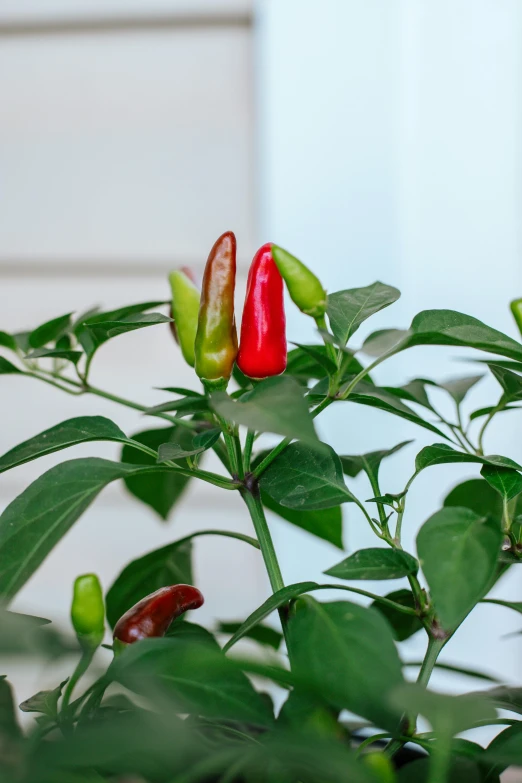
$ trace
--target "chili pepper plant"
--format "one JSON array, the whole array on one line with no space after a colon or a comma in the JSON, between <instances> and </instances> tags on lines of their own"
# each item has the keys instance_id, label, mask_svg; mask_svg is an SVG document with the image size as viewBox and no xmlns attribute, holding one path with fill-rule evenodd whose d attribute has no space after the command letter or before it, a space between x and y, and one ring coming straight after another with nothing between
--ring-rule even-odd
<instances>
[{"instance_id":1,"label":"chili pepper plant","mask_svg":"<svg viewBox=\"0 0 522 783\"><path fill-rule=\"evenodd\" d=\"M487 434L500 413L504 422L522 398L522 343L471 317L451 310L423 310L406 329L380 329L358 342L358 327L399 298L399 290L379 282L327 294L313 271L284 249L268 243L256 253L250 270L238 346L235 313L236 239L230 231L219 238L209 254L200 291L189 269L174 270L159 300L59 317L22 334L0 333L0 374L19 374L73 396L96 395L114 402L114 419L87 415L65 421L16 446L0 457L0 472L84 442L114 441L121 449L120 461L94 457L63 460L25 489L0 515L1 651L18 656L77 659L67 680L24 701L19 708L36 716L22 731L8 678L0 679L0 778L17 783L65 783L107 781L165 783L263 781L282 783L497 781L505 768L522 763L522 688L488 680L486 672L467 671L471 692L450 696L430 689L430 678L442 652L480 601L498 605L498 611L522 613L522 601L487 597L508 570L522 563L522 466L509 456L488 453ZM103 590L95 573L79 575L72 590L71 619L76 638L43 619L10 611L9 603L105 486L122 480L131 494L167 518L188 482L202 482L239 495L244 503L244 532L201 530L130 562ZM105 343L128 331L152 327L172 330L185 361L195 369L194 388L164 388L164 400L152 409L91 384L90 368ZM192 538L209 534L236 537L263 559L271 590L246 619L201 627L197 613L205 598L194 583L191 560ZM346 417L349 403L376 408L428 431L433 441L412 456L411 475L405 486L382 485L379 467L407 444L382 443L382 450L355 454L348 439L340 454L319 438L316 422L327 407ZM474 372L448 381L415 377L403 386L377 385L373 370L414 346L473 348ZM265 509L332 546L332 562L322 582L285 583ZM468 463L477 477L439 491L445 502L427 520L408 517L408 495L419 474L450 463ZM317 326L315 342L286 350L284 286L292 302ZM342 507L351 505L350 523L368 525L376 539L373 547L336 554L343 547ZM499 386L491 404L465 415L461 404L472 387L488 372ZM397 644L419 633L424 639L424 659L405 672ZM144 412L152 422L143 432L124 433L118 425L119 405ZM482 726L494 727L495 737L486 748L461 733ZM421 522L414 552L403 547L402 528ZM394 580L393 587L374 594L365 587L365 580ZM453 414L441 413L433 391L451 399ZM353 478L366 476L367 494L355 495ZM206 457L211 450L220 460L219 472L207 470ZM522 330L522 302L511 304L516 323ZM215 565L217 580L234 578ZM107 627L113 630L111 644L103 644ZM265 432L277 438L267 450Z\"/></svg>"}]
</instances>

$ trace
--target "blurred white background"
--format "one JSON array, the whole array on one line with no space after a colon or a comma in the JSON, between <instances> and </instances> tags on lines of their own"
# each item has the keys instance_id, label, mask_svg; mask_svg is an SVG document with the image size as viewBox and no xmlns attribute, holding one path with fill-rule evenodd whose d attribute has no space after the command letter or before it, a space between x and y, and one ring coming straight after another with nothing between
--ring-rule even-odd
<instances>
[{"instance_id":1,"label":"blurred white background","mask_svg":"<svg viewBox=\"0 0 522 783\"><path fill-rule=\"evenodd\" d=\"M255 246L269 240L283 244L319 272L329 291L383 281L401 288L403 298L361 330L361 337L381 326L406 326L418 310L435 307L461 309L516 337L507 307L509 299L522 294L520 213L522 206L522 4L516 0L260 0L254 4L246 0L0 0L0 329L22 330L68 311L168 297L166 272L186 262L201 271L212 243L223 230L234 229L239 243L241 290ZM96 570L107 587L131 558L208 524L250 532L250 523L235 496L193 484L166 526L116 486L106 489L16 598L15 607L66 621L72 580L80 572ZM93 365L93 381L101 387L148 404L164 400L152 387L194 383L165 328L157 327L122 336L101 349ZM74 399L24 378L2 378L0 451L72 415L106 414L129 433L151 425L151 421L97 398ZM207 599L203 619L239 619L266 598L268 588L259 557L238 542L198 540L195 570ZM399 491L412 471L415 450L433 440L411 424L367 408L348 405L326 413L319 429L339 453L360 453L415 437L417 443L383 466L382 483L386 491ZM445 650L445 660L475 666L513 681L520 680L520 637L502 638L522 625L508 610L482 606ZM277 520L271 520L286 582L321 578L321 572L340 559L338 551ZM409 351L385 366L378 378L390 384L421 375L440 379L470 372L470 365L455 363L466 352L434 348ZM408 543L458 479L453 465L427 471L414 486L406 522ZM116 448L91 444L0 476L0 502L4 507L27 483L57 461L86 454L116 456ZM489 435L488 450L522 459L519 417ZM374 543L361 515L347 508L345 541L349 550ZM288 308L288 340L314 339L313 329L305 317ZM470 411L498 396L494 381L484 380L470 395ZM468 689L477 683L436 673L436 686ZM408 643L404 656L411 661L421 656L420 636ZM19 696L29 695L34 683L21 679ZM360 497L370 496L363 480L353 483ZM511 594L520 589L520 576L512 573ZM461 478L478 474L464 465ZM368 589L390 590L382 582Z\"/></svg>"}]
</instances>

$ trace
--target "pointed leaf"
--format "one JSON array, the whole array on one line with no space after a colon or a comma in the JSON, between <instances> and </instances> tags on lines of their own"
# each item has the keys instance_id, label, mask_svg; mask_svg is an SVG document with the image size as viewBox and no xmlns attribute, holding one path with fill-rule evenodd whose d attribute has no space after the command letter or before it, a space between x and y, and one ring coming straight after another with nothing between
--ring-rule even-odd
<instances>
[{"instance_id":1,"label":"pointed leaf","mask_svg":"<svg viewBox=\"0 0 522 783\"><path fill-rule=\"evenodd\" d=\"M58 709L58 702L61 696L62 691L68 680L66 679L55 688L51 690L41 691L23 702L19 705L19 709L24 712L34 712L43 714L53 719L57 719Z\"/></svg>"},{"instance_id":2,"label":"pointed leaf","mask_svg":"<svg viewBox=\"0 0 522 783\"><path fill-rule=\"evenodd\" d=\"M506 335L486 325L473 317L451 310L426 310L415 316L410 327L410 334L400 343L400 350L419 345L450 345L475 348L479 350L487 351L522 362L522 345Z\"/></svg>"},{"instance_id":3,"label":"pointed leaf","mask_svg":"<svg viewBox=\"0 0 522 783\"><path fill-rule=\"evenodd\" d=\"M449 393L457 404L459 404L463 401L469 390L475 386L483 377L482 375L472 376L452 379L437 385Z\"/></svg>"},{"instance_id":4,"label":"pointed leaf","mask_svg":"<svg viewBox=\"0 0 522 783\"><path fill-rule=\"evenodd\" d=\"M240 401L234 401L224 392L213 393L211 397L211 405L215 411L227 419L256 431L269 432L313 443L318 443L313 423L301 387L291 377L279 376L260 381L254 389L243 396Z\"/></svg>"},{"instance_id":5,"label":"pointed leaf","mask_svg":"<svg viewBox=\"0 0 522 783\"><path fill-rule=\"evenodd\" d=\"M374 357L380 356L401 343L409 334L408 330L394 329L385 329L376 331L369 335L366 339L361 349L364 354Z\"/></svg>"},{"instance_id":6,"label":"pointed leaf","mask_svg":"<svg viewBox=\"0 0 522 783\"><path fill-rule=\"evenodd\" d=\"M157 301L152 301L123 307L115 310L105 312L87 313L75 324L74 331L78 339L89 357L93 355L99 346L109 339L105 326L101 326L98 332L96 327L100 324L117 324L132 316L165 304L165 302Z\"/></svg>"},{"instance_id":7,"label":"pointed leaf","mask_svg":"<svg viewBox=\"0 0 522 783\"><path fill-rule=\"evenodd\" d=\"M17 352L17 344L13 336L6 332L0 330L0 346L7 348L12 351Z\"/></svg>"},{"instance_id":8,"label":"pointed leaf","mask_svg":"<svg viewBox=\"0 0 522 783\"><path fill-rule=\"evenodd\" d=\"M445 506L456 506L468 508L480 515L488 515L500 522L502 518L503 508L502 501L498 494L484 479L477 478L463 482L455 487L445 498L443 504Z\"/></svg>"},{"instance_id":9,"label":"pointed leaf","mask_svg":"<svg viewBox=\"0 0 522 783\"><path fill-rule=\"evenodd\" d=\"M498 764L501 770L511 766L519 766L522 758L522 723L519 722L499 733L486 749L483 757L484 761Z\"/></svg>"},{"instance_id":10,"label":"pointed leaf","mask_svg":"<svg viewBox=\"0 0 522 783\"><path fill-rule=\"evenodd\" d=\"M396 732L403 707L389 707L387 699L389 692L403 682L401 666L389 625L380 614L373 609L349 602L320 603L310 598L300 599L291 613L288 625L289 647L292 652L293 668L296 677L306 679L312 687L333 705L340 709L344 708L372 721L375 725Z\"/></svg>"},{"instance_id":11,"label":"pointed leaf","mask_svg":"<svg viewBox=\"0 0 522 783\"><path fill-rule=\"evenodd\" d=\"M410 439L409 441L404 441L389 449L376 451L361 455L341 455L340 458L344 473L352 477L356 477L363 469L370 478L377 478L381 462L389 456L391 456L412 442Z\"/></svg>"},{"instance_id":12,"label":"pointed leaf","mask_svg":"<svg viewBox=\"0 0 522 783\"><path fill-rule=\"evenodd\" d=\"M110 419L99 416L80 417L67 420L47 430L15 447L0 457L0 473L27 462L63 449L82 443L92 441L111 441L129 443L133 443Z\"/></svg>"},{"instance_id":13,"label":"pointed leaf","mask_svg":"<svg viewBox=\"0 0 522 783\"><path fill-rule=\"evenodd\" d=\"M29 486L24 492L8 505L0 517L0 595L6 600L11 599L35 571L58 542L106 485L117 479L132 475L172 469L160 466L151 467L121 464L97 458L86 458L69 461L52 468Z\"/></svg>"},{"instance_id":14,"label":"pointed leaf","mask_svg":"<svg viewBox=\"0 0 522 783\"><path fill-rule=\"evenodd\" d=\"M438 737L451 738L463 731L471 728L481 721L495 720L496 712L490 703L480 694L465 694L461 696L448 695L426 690L421 684L408 683L398 688L393 692L391 702L397 706L401 706L414 714L418 713L427 718Z\"/></svg>"},{"instance_id":15,"label":"pointed leaf","mask_svg":"<svg viewBox=\"0 0 522 783\"><path fill-rule=\"evenodd\" d=\"M402 578L417 573L419 565L416 559L406 552L399 550L379 548L370 548L357 551L344 560L324 572L328 575L347 580L381 580Z\"/></svg>"},{"instance_id":16,"label":"pointed leaf","mask_svg":"<svg viewBox=\"0 0 522 783\"><path fill-rule=\"evenodd\" d=\"M522 400L522 377L514 372L501 366L491 363L488 366L492 373L499 383L504 391L504 399L508 402Z\"/></svg>"},{"instance_id":17,"label":"pointed leaf","mask_svg":"<svg viewBox=\"0 0 522 783\"><path fill-rule=\"evenodd\" d=\"M77 364L82 355L81 351L56 348L38 348L27 355L27 359L50 358L60 358L71 362Z\"/></svg>"},{"instance_id":18,"label":"pointed leaf","mask_svg":"<svg viewBox=\"0 0 522 783\"><path fill-rule=\"evenodd\" d=\"M339 291L328 296L328 315L332 331L342 347L346 344L350 338L367 318L393 303L400 297L400 293L397 289L382 283L378 281L366 287Z\"/></svg>"},{"instance_id":19,"label":"pointed leaf","mask_svg":"<svg viewBox=\"0 0 522 783\"><path fill-rule=\"evenodd\" d=\"M501 685L485 691L481 691L477 694L491 702L496 708L505 710L519 714L522 714L522 687Z\"/></svg>"},{"instance_id":20,"label":"pointed leaf","mask_svg":"<svg viewBox=\"0 0 522 783\"><path fill-rule=\"evenodd\" d=\"M325 346L315 345L307 345L296 343L293 344L295 345L314 359L316 363L320 365L327 373L331 374L336 372L337 368L336 364L331 360L325 350Z\"/></svg>"},{"instance_id":21,"label":"pointed leaf","mask_svg":"<svg viewBox=\"0 0 522 783\"><path fill-rule=\"evenodd\" d=\"M501 496L506 502L514 498L522 492L522 476L515 470L495 465L489 465L485 464L480 472L484 478Z\"/></svg>"},{"instance_id":22,"label":"pointed leaf","mask_svg":"<svg viewBox=\"0 0 522 783\"><path fill-rule=\"evenodd\" d=\"M261 475L260 486L262 490L278 503L286 507L297 509L320 509L333 507L345 502L353 502L353 496L344 483L342 468L339 458L331 448L323 444L324 448L320 452L301 443L294 443L286 448Z\"/></svg>"},{"instance_id":23,"label":"pointed leaf","mask_svg":"<svg viewBox=\"0 0 522 783\"><path fill-rule=\"evenodd\" d=\"M499 523L465 508L445 507L430 517L422 527L417 537L417 546L420 563L429 586L433 601L443 627L453 631L487 592L495 572L502 539L502 532Z\"/></svg>"},{"instance_id":24,"label":"pointed leaf","mask_svg":"<svg viewBox=\"0 0 522 783\"><path fill-rule=\"evenodd\" d=\"M441 443L437 443L422 449L417 455L415 462L416 471L417 473L424 469L438 464L457 463L475 463L496 466L518 470L522 470L522 466L515 462L509 458L496 455L489 455L485 457L458 451L448 444Z\"/></svg>"},{"instance_id":25,"label":"pointed leaf","mask_svg":"<svg viewBox=\"0 0 522 783\"><path fill-rule=\"evenodd\" d=\"M23 372L4 357L0 355L0 374L23 374Z\"/></svg>"},{"instance_id":26,"label":"pointed leaf","mask_svg":"<svg viewBox=\"0 0 522 783\"><path fill-rule=\"evenodd\" d=\"M57 340L64 334L68 332L71 326L71 319L72 313L67 314L50 320L35 329L29 334L28 339L29 346L35 350Z\"/></svg>"}]
</instances>

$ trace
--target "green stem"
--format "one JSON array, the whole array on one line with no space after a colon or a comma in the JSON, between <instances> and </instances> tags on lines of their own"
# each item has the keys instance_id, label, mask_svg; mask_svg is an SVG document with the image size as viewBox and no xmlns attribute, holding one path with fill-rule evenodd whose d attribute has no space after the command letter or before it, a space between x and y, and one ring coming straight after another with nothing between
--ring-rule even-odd
<instances>
[{"instance_id":1,"label":"green stem","mask_svg":"<svg viewBox=\"0 0 522 783\"><path fill-rule=\"evenodd\" d=\"M439 654L446 643L449 639L437 639L430 635L426 652L416 682L422 686L427 687ZM390 759L405 743L404 739L397 739L390 742L385 750ZM408 717L409 727L408 734L414 735L417 715Z\"/></svg>"},{"instance_id":2,"label":"green stem","mask_svg":"<svg viewBox=\"0 0 522 783\"><path fill-rule=\"evenodd\" d=\"M377 476L375 474L371 469L365 457L362 455L362 459L365 471L370 483L374 497L382 496ZM378 513L382 529L387 531L387 524L386 513L382 503L377 503Z\"/></svg>"},{"instance_id":3,"label":"green stem","mask_svg":"<svg viewBox=\"0 0 522 783\"><path fill-rule=\"evenodd\" d=\"M249 472L250 470L252 452L255 439L255 431L249 429L247 432L244 449L243 458L243 464L245 473Z\"/></svg>"},{"instance_id":4,"label":"green stem","mask_svg":"<svg viewBox=\"0 0 522 783\"><path fill-rule=\"evenodd\" d=\"M338 397L339 400L346 400L357 385L359 381L363 379L376 367L388 358L392 356L400 350L400 343L399 343L377 358L369 365L361 370Z\"/></svg>"},{"instance_id":5,"label":"green stem","mask_svg":"<svg viewBox=\"0 0 522 783\"><path fill-rule=\"evenodd\" d=\"M67 685L62 699L61 712L64 713L67 711L73 691L78 682L88 669L92 661L96 648L91 647L83 649L80 659Z\"/></svg>"},{"instance_id":6,"label":"green stem","mask_svg":"<svg viewBox=\"0 0 522 783\"><path fill-rule=\"evenodd\" d=\"M321 334L326 350L328 356L335 365L338 366L338 360L336 352L334 346L324 338L323 332L328 332L325 316L323 315L316 318L315 319L318 328Z\"/></svg>"},{"instance_id":7,"label":"green stem","mask_svg":"<svg viewBox=\"0 0 522 783\"><path fill-rule=\"evenodd\" d=\"M369 746L380 740L389 738L389 733L379 733L366 738L357 748L356 755L358 756Z\"/></svg>"},{"instance_id":8,"label":"green stem","mask_svg":"<svg viewBox=\"0 0 522 783\"><path fill-rule=\"evenodd\" d=\"M282 589L284 584L277 557L258 491L251 492L246 490L241 490L241 494L248 508L256 533L272 589L274 593Z\"/></svg>"},{"instance_id":9,"label":"green stem","mask_svg":"<svg viewBox=\"0 0 522 783\"><path fill-rule=\"evenodd\" d=\"M499 401L497 405L491 410L486 419L479 433L478 440L478 446L477 450L479 455L484 455L484 438L486 430L491 421L496 413L500 412L504 407L506 403L503 396Z\"/></svg>"},{"instance_id":10,"label":"green stem","mask_svg":"<svg viewBox=\"0 0 522 783\"><path fill-rule=\"evenodd\" d=\"M231 433L229 422L216 412L215 417L223 432L223 435L226 447L232 475L238 477L240 474L237 450L233 433Z\"/></svg>"}]
</instances>

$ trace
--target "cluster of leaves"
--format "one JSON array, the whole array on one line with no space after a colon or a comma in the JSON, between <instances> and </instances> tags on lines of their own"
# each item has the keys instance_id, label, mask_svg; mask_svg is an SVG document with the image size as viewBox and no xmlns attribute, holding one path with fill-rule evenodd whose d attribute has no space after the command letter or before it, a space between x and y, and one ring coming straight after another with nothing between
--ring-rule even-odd
<instances>
[{"instance_id":1,"label":"cluster of leaves","mask_svg":"<svg viewBox=\"0 0 522 783\"><path fill-rule=\"evenodd\" d=\"M378 283L328 296L329 331L321 329L322 345L299 345L290 352L286 374L253 384L236 370L237 391L206 394L178 387L164 389L170 399L151 409L91 386L88 371L99 346L121 333L171 320L160 313L147 312L163 303L149 302L106 313L90 312L75 321L69 313L20 336L0 332L0 344L13 356L0 358L0 374L21 373L72 394L98 394L166 421L168 425L127 436L113 421L102 417L76 417L41 433L0 456L0 472L79 443L110 440L121 445L120 461L90 458L68 460L45 472L5 509L0 518L0 596L7 605L103 488L121 478L131 494L166 520L190 481L201 480L242 495L252 519L257 537L220 530L203 530L148 553L127 565L106 593L107 620L112 627L129 607L160 586L193 582L192 547L196 536L218 535L236 538L262 551L274 593L244 621L220 623L211 632L189 622L175 622L164 639L150 639L131 645L112 661L103 676L71 704L63 703L62 685L24 701L20 709L40 715L26 736L19 729L9 682L0 680L0 780L37 783L118 780L128 774L141 781L327 781L396 782L496 781L507 766L522 763L522 720L499 717L498 709L522 716L522 689L498 684L483 692L449 697L426 689L440 652L478 602L489 601L521 614L522 603L486 598L506 570L522 561L522 466L508 457L484 454L484 437L496 414L515 409L522 396L522 344L472 318L449 310L418 313L408 330L383 330L371 334L357 351L346 345L366 319L399 298L397 289ZM379 466L409 443L364 454L338 454L318 438L313 421L325 408L345 402L378 408L432 432L438 441L417 453L411 477L398 494L380 490ZM263 508L342 550L342 504L356 505L381 544L351 553L324 573L334 581L283 585ZM421 344L468 347L494 355L483 362L500 385L499 401L464 418L461 404L481 375L441 382L417 377L402 387L376 386L370 371L395 354ZM403 551L401 534L410 486L422 471L451 462L477 466L482 476L457 485L418 532L416 554ZM53 657L71 654L71 643L38 620L3 610L0 653ZM415 684L407 682L396 644L420 632L427 634L427 652ZM456 736L469 728L496 723L506 727L486 749ZM357 586L361 581L403 579L404 586L381 597ZM446 419L433 404L433 388L444 391L454 403L454 419ZM320 601L317 597L326 589L373 599L368 607L350 600ZM266 654L247 660L230 651L246 636ZM271 450L251 454L258 436L269 431L284 438ZM367 475L371 498L363 503L348 486L358 474ZM224 465L226 475L209 472L200 466L212 449ZM280 632L263 622L277 610L283 625ZM433 731L417 733L416 716L426 717ZM358 717L354 725L342 719L345 710ZM265 684L284 706L276 710ZM417 748L404 758L403 744Z\"/></svg>"}]
</instances>

